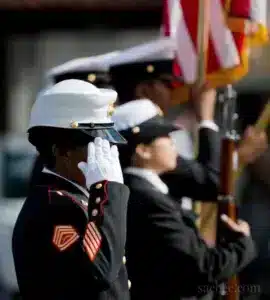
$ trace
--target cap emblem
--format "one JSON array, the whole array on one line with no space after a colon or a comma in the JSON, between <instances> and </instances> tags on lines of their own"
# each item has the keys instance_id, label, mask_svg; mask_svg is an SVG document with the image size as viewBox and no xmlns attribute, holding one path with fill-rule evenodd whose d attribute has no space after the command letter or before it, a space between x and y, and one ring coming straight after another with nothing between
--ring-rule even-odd
<instances>
[{"instance_id":1,"label":"cap emblem","mask_svg":"<svg viewBox=\"0 0 270 300\"><path fill-rule=\"evenodd\" d=\"M149 73L153 73L155 68L154 67L153 65L148 65L146 68L147 72Z\"/></svg>"},{"instance_id":2,"label":"cap emblem","mask_svg":"<svg viewBox=\"0 0 270 300\"><path fill-rule=\"evenodd\" d=\"M93 82L92 83L96 81L96 75L92 73L90 74L89 74L87 78L89 82Z\"/></svg>"},{"instance_id":3,"label":"cap emblem","mask_svg":"<svg viewBox=\"0 0 270 300\"><path fill-rule=\"evenodd\" d=\"M71 128L78 128L78 122L75 121L70 124Z\"/></svg>"},{"instance_id":4,"label":"cap emblem","mask_svg":"<svg viewBox=\"0 0 270 300\"><path fill-rule=\"evenodd\" d=\"M112 116L115 110L114 103L113 101L112 103L110 103L108 107L107 116L110 117Z\"/></svg>"},{"instance_id":5,"label":"cap emblem","mask_svg":"<svg viewBox=\"0 0 270 300\"><path fill-rule=\"evenodd\" d=\"M132 127L132 131L135 135L136 134L140 132L140 128L137 126L133 128Z\"/></svg>"},{"instance_id":6,"label":"cap emblem","mask_svg":"<svg viewBox=\"0 0 270 300\"><path fill-rule=\"evenodd\" d=\"M156 105L157 113L158 115L163 117L164 115L163 111L161 109L158 105Z\"/></svg>"}]
</instances>

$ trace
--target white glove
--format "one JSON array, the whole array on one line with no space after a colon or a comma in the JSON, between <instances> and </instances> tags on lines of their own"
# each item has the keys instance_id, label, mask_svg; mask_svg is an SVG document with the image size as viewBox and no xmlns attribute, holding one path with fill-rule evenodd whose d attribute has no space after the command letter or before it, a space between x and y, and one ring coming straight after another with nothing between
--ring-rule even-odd
<instances>
[{"instance_id":1,"label":"white glove","mask_svg":"<svg viewBox=\"0 0 270 300\"><path fill-rule=\"evenodd\" d=\"M119 160L119 155L117 147L114 144L111 148L109 142L98 137L99 138L95 138L94 143L90 142L88 145L88 151L87 162L80 162L77 167L81 170L85 177L86 181L86 187L89 189L91 185L104 180L118 182L123 184L123 176Z\"/></svg>"}]
</instances>

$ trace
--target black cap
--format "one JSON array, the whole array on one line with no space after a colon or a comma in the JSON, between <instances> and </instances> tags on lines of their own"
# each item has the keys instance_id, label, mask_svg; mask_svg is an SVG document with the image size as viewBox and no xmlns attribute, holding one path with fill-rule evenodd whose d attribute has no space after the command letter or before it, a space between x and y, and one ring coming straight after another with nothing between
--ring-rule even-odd
<instances>
[{"instance_id":1,"label":"black cap","mask_svg":"<svg viewBox=\"0 0 270 300\"><path fill-rule=\"evenodd\" d=\"M100 88L102 88L110 86L109 63L112 58L118 55L117 51L112 52L100 55L83 58L78 58L68 61L63 64L53 68L48 72L47 76L49 80L54 84L58 83L65 80L74 79L86 81L91 83Z\"/></svg>"},{"instance_id":2,"label":"black cap","mask_svg":"<svg viewBox=\"0 0 270 300\"><path fill-rule=\"evenodd\" d=\"M181 129L181 128L173 124L169 121L165 119L161 116L156 116L132 128L129 128L125 130L119 132L128 142L130 144L135 145L133 146L140 144L146 144L150 143L156 139L160 137L164 137L167 136L174 131Z\"/></svg>"},{"instance_id":3,"label":"black cap","mask_svg":"<svg viewBox=\"0 0 270 300\"><path fill-rule=\"evenodd\" d=\"M116 108L112 117L113 122L114 120L115 127L123 137L127 140L129 144L137 145L141 143L149 143L159 137L168 136L172 132L181 129L181 128L175 125L170 121L165 119L159 107L154 104L149 100L145 99L141 99L128 102Z\"/></svg>"},{"instance_id":4,"label":"black cap","mask_svg":"<svg viewBox=\"0 0 270 300\"><path fill-rule=\"evenodd\" d=\"M116 57L111 58L109 65L110 67L111 83L118 93L120 103L123 103L132 100L135 86L141 82L154 80L158 79L163 81L170 86L173 87L175 81L182 82L182 78L180 77L180 73L175 64L175 51L176 51L174 38L164 37L152 41L129 48L121 51L121 54Z\"/></svg>"},{"instance_id":5,"label":"black cap","mask_svg":"<svg viewBox=\"0 0 270 300\"><path fill-rule=\"evenodd\" d=\"M110 76L108 72L97 71L93 70L89 70L87 71L79 71L67 72L53 76L52 79L53 83L55 84L65 80L71 79L75 79L82 80L88 82L89 82L100 88L102 88L110 86L111 84Z\"/></svg>"},{"instance_id":6,"label":"black cap","mask_svg":"<svg viewBox=\"0 0 270 300\"><path fill-rule=\"evenodd\" d=\"M132 63L119 65L111 67L110 70L111 81L113 85L118 85L118 83L127 81L137 83L147 80L160 79L168 80L173 79L179 79L174 76L174 60L168 59L165 60L149 61Z\"/></svg>"}]
</instances>

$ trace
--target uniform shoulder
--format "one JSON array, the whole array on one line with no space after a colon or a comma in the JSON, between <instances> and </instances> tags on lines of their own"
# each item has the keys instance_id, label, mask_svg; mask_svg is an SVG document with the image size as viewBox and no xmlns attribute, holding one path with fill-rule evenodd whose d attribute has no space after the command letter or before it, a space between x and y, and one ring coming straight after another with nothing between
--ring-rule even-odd
<instances>
[{"instance_id":1,"label":"uniform shoulder","mask_svg":"<svg viewBox=\"0 0 270 300\"><path fill-rule=\"evenodd\" d=\"M48 197L48 198L52 197L56 197L60 198L66 195L65 194L61 189L57 189L56 187L49 185L45 184L43 185L35 185L31 190L30 195L41 194Z\"/></svg>"},{"instance_id":2,"label":"uniform shoulder","mask_svg":"<svg viewBox=\"0 0 270 300\"><path fill-rule=\"evenodd\" d=\"M40 197L45 200L43 201L46 201L48 205L65 206L75 204L79 206L84 206L82 203L86 202L88 200L83 198L85 198L85 197L73 194L72 193L62 189L57 188L57 187L46 185L38 185L36 186L32 190L29 197L35 197L33 198Z\"/></svg>"},{"instance_id":3,"label":"uniform shoulder","mask_svg":"<svg viewBox=\"0 0 270 300\"><path fill-rule=\"evenodd\" d=\"M130 187L130 196L129 203L134 204L138 203L139 204L144 205L150 208L158 207L166 209L166 210L175 209L175 207L174 203L170 197L169 195L163 194L154 188L148 187L150 188L145 188L142 186L136 186L134 187Z\"/></svg>"}]
</instances>

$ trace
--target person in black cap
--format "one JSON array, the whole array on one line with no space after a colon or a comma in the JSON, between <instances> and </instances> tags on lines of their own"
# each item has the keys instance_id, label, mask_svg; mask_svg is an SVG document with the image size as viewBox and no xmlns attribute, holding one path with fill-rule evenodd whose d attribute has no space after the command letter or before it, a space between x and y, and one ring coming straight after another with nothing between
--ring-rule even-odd
<instances>
[{"instance_id":1,"label":"person in black cap","mask_svg":"<svg viewBox=\"0 0 270 300\"><path fill-rule=\"evenodd\" d=\"M129 190L123 183L123 177L118 156L117 144L127 142L114 128L114 124L110 118L110 107L117 97L117 93L113 90L99 89L89 83L78 80L65 80L41 92L32 108L28 132L30 141L37 149L45 165L38 181L31 189L15 224L12 241L12 247L16 273L22 300L99 299L111 299L124 300L129 299L128 280L123 258L126 235L126 213Z\"/></svg>"},{"instance_id":2,"label":"person in black cap","mask_svg":"<svg viewBox=\"0 0 270 300\"><path fill-rule=\"evenodd\" d=\"M159 106L164 113L168 113L173 91L182 79L177 76L177 70L175 67L175 57L176 49L175 41L170 38L159 38L159 39L121 51L122 53L107 60L110 67L111 82L118 94L118 102L122 104L137 99L149 99L155 104ZM220 135L219 128L215 122L215 109L217 94L215 89L208 88L207 85L193 89L189 102L196 117L198 125L198 151L196 159L188 159L182 155L177 156L177 165L175 169L160 175L164 182L168 185L171 196L178 200L188 197L193 200L210 201L216 202L219 189L220 165ZM255 160L261 153L250 143L244 139L238 149L239 161L245 163L249 163ZM178 135L178 144L180 148L185 146L182 141L182 137L178 132L174 135L174 139ZM187 202L178 201L182 207ZM248 158L247 152L255 153ZM189 200L188 206L189 210L192 206ZM177 149L177 153L182 153L181 149ZM190 217L194 217L191 212Z\"/></svg>"},{"instance_id":3,"label":"person in black cap","mask_svg":"<svg viewBox=\"0 0 270 300\"><path fill-rule=\"evenodd\" d=\"M89 82L100 88L108 88L110 85L109 67L108 63L112 58L116 58L120 53L117 51L107 53L103 54L84 58L77 58L64 63L51 69L47 72L46 76L48 83L55 84L64 80L73 79L83 80L84 81Z\"/></svg>"},{"instance_id":4,"label":"person in black cap","mask_svg":"<svg viewBox=\"0 0 270 300\"><path fill-rule=\"evenodd\" d=\"M174 74L174 68L175 48L174 41L169 38L163 38L122 51L120 55L111 58L109 65L112 84L118 94L118 102L122 104L137 99L148 99L160 107L165 114L171 102L172 92L175 86L181 79ZM220 157L220 140L219 129L214 120L214 112L216 100L216 91L205 87L197 90L196 96L194 92L194 99L190 101L193 105L196 112L199 125L198 155L196 160L187 159L182 156L178 156L178 161L177 166L174 170L162 175L163 179L169 187L171 195L178 199L185 197L189 197L198 200L215 201L217 196L219 183ZM181 181L181 188L178 187Z\"/></svg>"},{"instance_id":5,"label":"person in black cap","mask_svg":"<svg viewBox=\"0 0 270 300\"><path fill-rule=\"evenodd\" d=\"M46 79L48 84L50 85L58 83L64 80L73 79L81 80L89 82L99 88L110 88L111 86L110 78L109 73L109 67L107 63L108 60L118 55L118 51L114 51L105 54L83 58L77 58L64 63L49 70L46 75ZM43 168L44 164L41 157L37 155L32 171L29 182L29 188L37 181L40 174Z\"/></svg>"},{"instance_id":6,"label":"person in black cap","mask_svg":"<svg viewBox=\"0 0 270 300\"><path fill-rule=\"evenodd\" d=\"M128 205L126 250L128 274L132 282L131 295L131 300L147 300L152 299L159 300L193 298L204 296L210 299L213 292L217 290L219 284L240 271L252 261L255 256L255 246L250 235L249 225L245 222L240 220L236 223L223 214L222 219L228 226L228 235L224 237L224 243L216 248L209 248L199 235L194 222L180 209L170 195L168 187L161 179L159 175L175 168L177 163L177 153L170 136L171 132L179 129L161 116L160 111L149 99L132 101L117 107L112 117L116 128L128 142L127 146L119 147L121 164L125 167L124 174L124 181L130 189L130 197ZM182 188L181 181L178 188Z\"/></svg>"}]
</instances>

